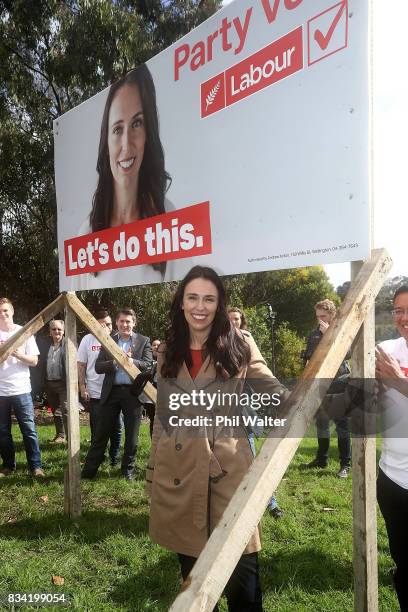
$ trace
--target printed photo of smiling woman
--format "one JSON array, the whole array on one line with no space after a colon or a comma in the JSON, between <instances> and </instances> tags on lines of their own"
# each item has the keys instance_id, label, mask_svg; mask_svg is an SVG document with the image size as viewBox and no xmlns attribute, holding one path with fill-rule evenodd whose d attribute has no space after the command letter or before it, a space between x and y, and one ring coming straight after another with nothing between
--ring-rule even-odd
<instances>
[{"instance_id":1,"label":"printed photo of smiling woman","mask_svg":"<svg viewBox=\"0 0 408 612\"><path fill-rule=\"evenodd\" d=\"M165 169L165 156L159 133L159 123L154 82L147 66L143 64L129 72L110 87L103 112L96 168L98 175L98 181L94 194L90 213L77 231L79 236L127 224L175 210L174 205L164 196L171 183L171 178ZM133 266L138 283L160 282L174 277L173 265L182 266L182 274L193 265L190 261L164 262L151 265ZM84 274L72 279L74 289L88 289L92 278L92 288L100 280L101 287L126 285L130 282L122 282L121 275L129 277L129 268L102 271L94 275Z\"/></svg>"}]
</instances>

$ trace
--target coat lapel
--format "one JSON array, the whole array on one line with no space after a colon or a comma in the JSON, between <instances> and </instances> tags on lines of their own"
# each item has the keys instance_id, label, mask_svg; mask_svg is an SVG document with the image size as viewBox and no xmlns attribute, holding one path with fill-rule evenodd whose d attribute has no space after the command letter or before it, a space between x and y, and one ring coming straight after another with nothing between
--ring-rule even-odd
<instances>
[{"instance_id":1,"label":"coat lapel","mask_svg":"<svg viewBox=\"0 0 408 612\"><path fill-rule=\"evenodd\" d=\"M195 387L201 389L206 387L210 384L213 383L216 377L216 372L214 364L210 361L210 357L208 355L202 365L196 377L193 382Z\"/></svg>"},{"instance_id":2,"label":"coat lapel","mask_svg":"<svg viewBox=\"0 0 408 612\"><path fill-rule=\"evenodd\" d=\"M139 334L135 333L137 332L132 332L132 356L138 355L138 352L140 348L140 339ZM137 357L132 357L135 358Z\"/></svg>"},{"instance_id":3,"label":"coat lapel","mask_svg":"<svg viewBox=\"0 0 408 612\"><path fill-rule=\"evenodd\" d=\"M216 371L214 366L210 360L209 356L206 357L195 379L193 380L184 361L183 364L175 380L175 384L186 392L191 393L192 390L204 388L213 383L216 376Z\"/></svg>"}]
</instances>

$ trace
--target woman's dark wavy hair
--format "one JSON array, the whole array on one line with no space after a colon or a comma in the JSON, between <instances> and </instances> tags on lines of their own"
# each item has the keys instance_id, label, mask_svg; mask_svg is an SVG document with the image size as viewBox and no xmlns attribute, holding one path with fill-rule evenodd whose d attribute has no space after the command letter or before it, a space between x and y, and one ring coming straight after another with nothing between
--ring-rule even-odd
<instances>
[{"instance_id":1,"label":"woman's dark wavy hair","mask_svg":"<svg viewBox=\"0 0 408 612\"><path fill-rule=\"evenodd\" d=\"M96 167L99 177L97 187L93 197L93 204L90 216L90 224L92 232L98 231L109 228L113 209L113 197L114 193L113 180L110 164L108 146L109 114L112 102L117 92L125 85L137 85L139 90L143 109L146 140L143 159L139 173L138 202L140 209L140 218L145 218L166 212L164 206L165 191L171 180L165 169L164 153L159 134L159 124L154 83L150 72L146 65L142 64L111 85L105 106L102 121L97 163Z\"/></svg>"},{"instance_id":2,"label":"woman's dark wavy hair","mask_svg":"<svg viewBox=\"0 0 408 612\"><path fill-rule=\"evenodd\" d=\"M241 369L248 365L250 357L249 347L243 337L239 334L231 323L227 313L225 288L218 274L211 268L199 266L194 266L180 283L174 296L170 310L170 322L166 334L166 350L164 356L164 361L161 372L165 378L175 378L185 360L187 367L192 365L189 328L182 308L182 304L186 286L193 280L201 278L212 282L218 291L218 306L209 336L203 349L205 358L208 354L214 364L218 375L223 378L235 376Z\"/></svg>"}]
</instances>

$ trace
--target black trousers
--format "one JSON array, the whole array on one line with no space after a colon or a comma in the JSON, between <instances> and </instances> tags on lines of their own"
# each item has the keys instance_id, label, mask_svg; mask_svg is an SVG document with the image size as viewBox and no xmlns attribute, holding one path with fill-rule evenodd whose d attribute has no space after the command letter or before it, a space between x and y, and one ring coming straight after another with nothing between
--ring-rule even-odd
<instances>
[{"instance_id":1,"label":"black trousers","mask_svg":"<svg viewBox=\"0 0 408 612\"><path fill-rule=\"evenodd\" d=\"M91 443L83 468L82 475L86 477L91 477L95 476L104 458L105 453L109 438L122 411L124 420L125 440L121 466L121 470L124 475L133 473L134 471L142 409L138 399L133 396L130 392L130 385L123 385L119 386L114 386L106 402L99 407L99 414L95 436Z\"/></svg>"},{"instance_id":2,"label":"black trousers","mask_svg":"<svg viewBox=\"0 0 408 612\"><path fill-rule=\"evenodd\" d=\"M377 483L377 495L379 506L385 522L388 536L391 555L396 565L396 570L394 576L394 582L396 591L400 606L401 612L408 612L408 489L404 489L387 477L380 468Z\"/></svg>"},{"instance_id":3,"label":"black trousers","mask_svg":"<svg viewBox=\"0 0 408 612\"><path fill-rule=\"evenodd\" d=\"M149 419L149 423L150 439L151 437L152 439L155 414L155 404L151 403L144 403L144 408Z\"/></svg>"},{"instance_id":4,"label":"black trousers","mask_svg":"<svg viewBox=\"0 0 408 612\"><path fill-rule=\"evenodd\" d=\"M227 599L229 612L262 612L262 593L259 579L258 558L257 553L251 553L242 556L238 562L224 590ZM183 580L185 580L196 562L196 558L186 555L178 554ZM215 606L214 612L218 612L218 606Z\"/></svg>"},{"instance_id":5,"label":"black trousers","mask_svg":"<svg viewBox=\"0 0 408 612\"><path fill-rule=\"evenodd\" d=\"M122 430L122 418L120 413L110 434L110 446L109 453L111 464L115 463L119 460ZM91 446L95 439L100 412L100 399L90 398L89 403L90 426L91 432Z\"/></svg>"},{"instance_id":6,"label":"black trousers","mask_svg":"<svg viewBox=\"0 0 408 612\"><path fill-rule=\"evenodd\" d=\"M330 417L323 408L316 412L316 423L318 447L316 458L323 464L327 464L329 460L330 436ZM339 455L340 467L350 467L351 461L351 438L348 417L332 417L336 426L337 438L337 444L339 451Z\"/></svg>"},{"instance_id":7,"label":"black trousers","mask_svg":"<svg viewBox=\"0 0 408 612\"><path fill-rule=\"evenodd\" d=\"M53 413L54 423L56 431L56 437L59 437L68 439L68 427L67 404L67 393L65 381L59 380L54 380L50 381L46 380L45 387L48 405L51 407Z\"/></svg>"}]
</instances>

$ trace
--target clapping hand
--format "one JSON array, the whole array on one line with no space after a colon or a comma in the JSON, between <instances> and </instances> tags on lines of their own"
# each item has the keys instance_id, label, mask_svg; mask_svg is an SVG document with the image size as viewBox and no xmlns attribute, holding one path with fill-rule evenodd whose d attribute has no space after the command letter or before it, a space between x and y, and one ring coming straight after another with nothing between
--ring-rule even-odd
<instances>
[{"instance_id":1,"label":"clapping hand","mask_svg":"<svg viewBox=\"0 0 408 612\"><path fill-rule=\"evenodd\" d=\"M387 353L379 346L377 346L375 356L376 354L376 378L382 381L387 380L398 378L404 378L404 374L401 369L399 361L391 355Z\"/></svg>"}]
</instances>

